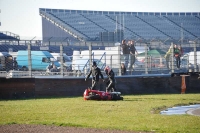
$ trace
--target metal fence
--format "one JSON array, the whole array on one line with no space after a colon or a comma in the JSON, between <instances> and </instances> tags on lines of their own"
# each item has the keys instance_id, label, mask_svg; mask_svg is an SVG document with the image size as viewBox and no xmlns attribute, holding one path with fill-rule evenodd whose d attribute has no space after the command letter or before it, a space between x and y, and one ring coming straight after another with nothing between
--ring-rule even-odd
<instances>
[{"instance_id":1,"label":"metal fence","mask_svg":"<svg viewBox=\"0 0 200 133\"><path fill-rule=\"evenodd\" d=\"M65 50L63 44L57 45L56 49L60 52L51 51L44 48L39 50L35 50L34 45L29 43L25 45L26 49L19 47L17 51L0 52L0 77L12 78L33 77L85 77L89 72L93 61L97 62L98 67L99 67L104 75L104 66L110 66L113 70L117 76L132 75L142 75L146 76L154 74L162 74L185 73L191 72L194 73L200 73L200 45L194 42L190 42L190 44L181 45L183 49L183 52L180 58L180 69L177 65L176 58L174 55L174 43L171 43L171 45L166 45L159 44L153 45L149 43L136 43L135 46L138 53L134 55L134 60L131 55L123 55L120 45L105 46L105 47L97 49L96 47L94 50L92 43L86 44L87 48L83 50L80 45L79 49L71 49L72 55L67 55ZM126 73L123 72L122 65L124 64L126 68ZM170 46L172 48L170 52L170 50Z\"/></svg>"}]
</instances>

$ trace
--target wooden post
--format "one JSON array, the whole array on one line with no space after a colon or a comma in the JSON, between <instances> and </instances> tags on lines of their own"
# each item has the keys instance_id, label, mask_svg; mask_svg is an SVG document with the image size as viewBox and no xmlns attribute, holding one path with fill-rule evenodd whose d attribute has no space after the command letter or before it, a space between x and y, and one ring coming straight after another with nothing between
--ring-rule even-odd
<instances>
[{"instance_id":1,"label":"wooden post","mask_svg":"<svg viewBox=\"0 0 200 133\"><path fill-rule=\"evenodd\" d=\"M185 94L186 88L185 77L190 75L181 75L182 79L181 88L181 94Z\"/></svg>"}]
</instances>

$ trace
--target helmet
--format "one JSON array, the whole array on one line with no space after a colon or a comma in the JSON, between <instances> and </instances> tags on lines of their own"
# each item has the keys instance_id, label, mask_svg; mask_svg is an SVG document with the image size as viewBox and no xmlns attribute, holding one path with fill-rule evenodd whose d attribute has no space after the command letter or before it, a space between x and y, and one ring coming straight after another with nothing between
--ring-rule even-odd
<instances>
[{"instance_id":1,"label":"helmet","mask_svg":"<svg viewBox=\"0 0 200 133\"><path fill-rule=\"evenodd\" d=\"M104 69L105 72L110 72L111 70L109 66L106 66Z\"/></svg>"},{"instance_id":2,"label":"helmet","mask_svg":"<svg viewBox=\"0 0 200 133\"><path fill-rule=\"evenodd\" d=\"M93 66L97 66L95 61L93 61Z\"/></svg>"}]
</instances>

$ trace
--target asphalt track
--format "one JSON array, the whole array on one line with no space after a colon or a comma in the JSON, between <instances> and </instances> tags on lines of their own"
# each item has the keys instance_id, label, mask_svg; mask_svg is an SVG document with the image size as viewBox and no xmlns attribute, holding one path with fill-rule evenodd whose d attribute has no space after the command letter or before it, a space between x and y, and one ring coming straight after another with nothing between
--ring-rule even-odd
<instances>
[{"instance_id":1,"label":"asphalt track","mask_svg":"<svg viewBox=\"0 0 200 133\"><path fill-rule=\"evenodd\" d=\"M197 108L189 110L185 113L192 115L199 116L200 116L200 108Z\"/></svg>"}]
</instances>

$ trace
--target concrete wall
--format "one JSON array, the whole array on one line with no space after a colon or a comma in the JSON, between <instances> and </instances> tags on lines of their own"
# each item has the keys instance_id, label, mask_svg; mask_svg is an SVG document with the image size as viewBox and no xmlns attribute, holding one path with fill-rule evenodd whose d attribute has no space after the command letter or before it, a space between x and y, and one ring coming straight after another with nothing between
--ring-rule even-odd
<instances>
[{"instance_id":1,"label":"concrete wall","mask_svg":"<svg viewBox=\"0 0 200 133\"><path fill-rule=\"evenodd\" d=\"M35 95L35 79L31 78L14 78L8 79L4 78L0 78L0 99L14 99L25 98L34 97Z\"/></svg>"},{"instance_id":2,"label":"concrete wall","mask_svg":"<svg viewBox=\"0 0 200 133\"><path fill-rule=\"evenodd\" d=\"M85 82L83 78L12 78L10 79L0 78L0 99L11 99L28 98L51 97L57 97L78 96L82 96L85 89L91 85L91 79ZM166 94L181 93L181 77L177 76L178 77L144 77L146 78L140 77L116 77L116 85L117 91L121 91L122 95L146 94ZM198 76L187 76L186 79L186 93L200 93L200 79L198 79ZM100 80L98 87L101 90L105 91L105 84Z\"/></svg>"}]
</instances>

